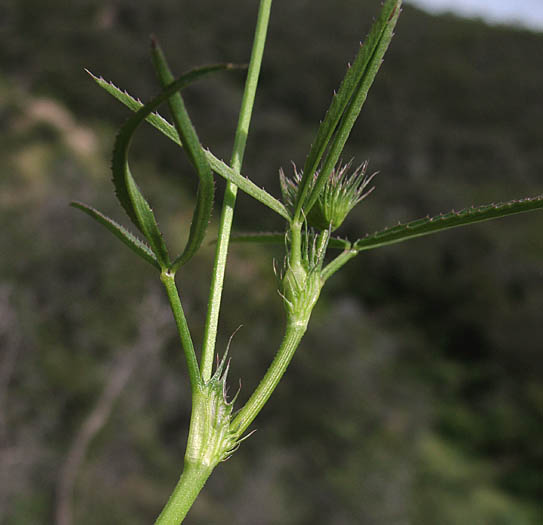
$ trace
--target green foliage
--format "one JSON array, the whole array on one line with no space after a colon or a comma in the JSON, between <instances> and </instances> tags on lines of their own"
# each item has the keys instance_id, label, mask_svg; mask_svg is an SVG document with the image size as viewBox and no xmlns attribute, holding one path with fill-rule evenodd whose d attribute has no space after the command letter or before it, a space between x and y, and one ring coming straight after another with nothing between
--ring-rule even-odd
<instances>
[{"instance_id":1,"label":"green foliage","mask_svg":"<svg viewBox=\"0 0 543 525\"><path fill-rule=\"evenodd\" d=\"M467 208L458 212L453 211L449 213L433 217L427 217L389 228L354 242L353 249L361 251L404 241L409 239L442 231L448 229L503 217L510 215L543 209L543 196L519 200L515 200L503 203L491 204L475 207Z\"/></svg>"},{"instance_id":2,"label":"green foliage","mask_svg":"<svg viewBox=\"0 0 543 525\"><path fill-rule=\"evenodd\" d=\"M352 161L343 166L333 169L316 203L307 216L308 225L324 230L330 227L332 232L339 228L347 216L357 204L367 196L374 188L364 192L365 187L371 182L373 175L366 178L365 173L367 166L367 162L363 164L352 173L348 174ZM281 190L284 202L290 207L294 208L299 186L304 176L293 166L295 175L291 178L286 176L281 168L280 173ZM318 171L314 178L314 184L318 178Z\"/></svg>"},{"instance_id":3,"label":"green foliage","mask_svg":"<svg viewBox=\"0 0 543 525\"><path fill-rule=\"evenodd\" d=\"M187 262L198 250L204 238L210 220L213 207L214 189L214 183L211 169L206 159L204 150L201 144L185 107L181 94L177 92L167 100L174 120L177 131L187 154L197 173L199 180L196 206L192 222L188 241L184 251L173 263L173 270ZM152 45L152 54L154 63L163 88L175 80L169 69L167 62L157 42L153 38Z\"/></svg>"},{"instance_id":4,"label":"green foliage","mask_svg":"<svg viewBox=\"0 0 543 525\"><path fill-rule=\"evenodd\" d=\"M170 84L163 92L133 115L120 130L114 147L112 164L113 178L117 197L134 224L144 233L163 268L168 268L170 264L167 251L152 210L138 188L130 172L128 164L128 152L133 135L145 118L170 96L202 76L232 67L228 65L217 65L196 69L184 75ZM205 232L199 232L202 228L201 222L189 239L190 250L192 254L196 248L193 243L199 244ZM191 137L190 151L195 147ZM193 239L196 232L196 241Z\"/></svg>"},{"instance_id":5,"label":"green foliage","mask_svg":"<svg viewBox=\"0 0 543 525\"><path fill-rule=\"evenodd\" d=\"M108 229L138 255L149 262L158 269L160 270L160 265L153 251L144 243L132 234L122 226L93 208L82 203L76 202L72 202L72 206L86 213Z\"/></svg>"},{"instance_id":6,"label":"green foliage","mask_svg":"<svg viewBox=\"0 0 543 525\"><path fill-rule=\"evenodd\" d=\"M133 135L141 123L162 103L179 90L185 87L202 76L222 70L233 68L231 64L201 67L185 74L176 80L168 84L160 94L147 104L139 108L137 112L127 121L118 133L113 153L112 167L114 184L117 198L136 227L137 226L147 239L162 269L171 267L176 268L193 255L200 245L204 237L212 205L213 185L203 167L199 163L200 180L204 182L204 189L200 193L202 199L197 205L190 235L185 252L181 255L171 264L166 246L151 207L143 196L131 174L128 163L128 154ZM191 157L195 160L196 151L203 151L194 132L182 132ZM166 66L162 59L156 54L162 74L169 81L165 70ZM186 114L182 126L184 128L191 129L191 125ZM94 77L103 88L106 84L112 90L113 85L105 83Z\"/></svg>"},{"instance_id":7,"label":"green foliage","mask_svg":"<svg viewBox=\"0 0 543 525\"><path fill-rule=\"evenodd\" d=\"M292 209L292 216L274 203L275 199L239 174L246 141L267 29L271 0L262 0L243 101L238 122L233 155L233 168L215 167L217 163L209 162L180 95L176 92L191 74L175 82L160 48L153 40L152 50L154 63L164 92L137 111L121 129L114 148L113 171L117 196L130 217L147 238L162 270L161 278L166 288L187 361L192 390L193 408L183 474L156 523L163 525L181 523L219 460L232 452L237 441L263 408L285 372L304 334L324 283L346 263L361 251L464 225L543 208L543 197L486 206L398 225L345 246L343 251L323 268L330 232L340 227L347 215L365 195L363 190L369 181L362 170L349 177L344 176L348 167L335 168L391 40L400 12L401 0L388 0L343 81L320 127L301 174L291 182L281 173L283 199ZM247 192L287 218L285 238L288 242L281 292L287 312L285 333L275 358L258 386L232 422L232 405L226 400L222 362L216 374L208 380L209 364L213 357L223 281L225 257L230 239L230 227L233 215L235 190L228 185L219 231L206 324L206 336L200 369L195 356L192 339L174 279L177 268L193 256L203 240L211 212L213 197L212 169L221 175L230 174L229 182L246 181ZM185 252L171 264L153 213L137 187L128 167L128 148L134 131L156 108L167 97L178 137L198 175L200 181L198 202ZM137 109L133 98L120 92L111 84L99 83L132 109ZM153 124L173 139L171 128L161 117L155 115ZM302 232L302 222L319 228L319 233Z\"/></svg>"},{"instance_id":8,"label":"green foliage","mask_svg":"<svg viewBox=\"0 0 543 525\"><path fill-rule=\"evenodd\" d=\"M210 151L206 151L207 160L214 172L220 175L230 182L234 183L237 187L255 199L259 201L286 219L290 219L290 215L282 203L269 194L264 189L260 188L250 180L237 172L213 155ZM99 85L125 105L134 111L138 111L144 105L118 88L113 84L93 75L93 77ZM182 144L175 127L157 113L152 113L145 118L156 128L173 141L180 145Z\"/></svg>"},{"instance_id":9,"label":"green foliage","mask_svg":"<svg viewBox=\"0 0 543 525\"><path fill-rule=\"evenodd\" d=\"M539 210L543 209L543 196L536 197L468 208L457 212L453 211L433 217L426 217L388 228L373 234L369 234L353 243L339 238L331 238L330 247L358 252L376 248L405 241L414 238L440 232L448 229L477 223L516 214ZM284 235L268 232L251 234L238 234L232 240L236 242L274 244L282 244L284 240Z\"/></svg>"},{"instance_id":10,"label":"green foliage","mask_svg":"<svg viewBox=\"0 0 543 525\"><path fill-rule=\"evenodd\" d=\"M380 14L360 50L353 64L349 69L320 127L305 164L294 214L294 219L299 220L302 210L307 215L322 193L324 187L339 159L352 129L358 117L392 38L394 29L400 13L401 0L386 0ZM327 146L329 150L315 181L313 179Z\"/></svg>"},{"instance_id":11,"label":"green foliage","mask_svg":"<svg viewBox=\"0 0 543 525\"><path fill-rule=\"evenodd\" d=\"M243 501L254 501L246 521L288 524L346 522L390 525L401 516L418 523L534 523L538 518L537 444L542 436L534 416L541 408L540 367L540 221L535 217L518 217L504 223L375 251L340 272L320 301L306 341L259 425L261 431L209 480L206 497L194 508L191 522L211 524L222 518L236 524ZM4 241L12 254L2 258L2 281L17 288L17 298L8 302L18 318L24 345L8 390L8 450L25 454L15 477L9 463L5 471L19 497L9 500L0 520L20 524L51 520L56 472L73 434L100 392L116 354L133 336L144 313L135 310L149 277L146 266L131 264L127 255L61 207L75 193L114 216L100 180L107 162L99 146L91 162L74 154L68 134L54 124L42 123L25 128L15 89L3 86L1 93L10 133L1 147ZM363 114L364 143L355 126L348 146L382 170L381 197L366 200L363 213L349 215L342 234L357 239L362 232L380 230L388 223L490 199L497 202L513 194L540 194L540 128L537 104L541 75L532 57L541 44L541 36L452 19L432 19L406 7L401 27L402 44L394 47ZM150 523L177 475L188 421L186 386L171 335L159 358L152 353L128 387L109 424L93 446L77 482L77 523ZM85 95L86 85L73 82L73 72L91 51L107 74L126 84L132 74L135 93L153 92L141 67L141 42L147 35L146 20L171 22L178 7L164 3L150 17L147 6L118 4L116 54L104 28L93 41L98 7L84 9L76 2L71 6L34 6L41 22L25 28L12 15L2 52L7 71L69 103L79 118L110 113L107 99ZM312 120L336 83L334 64L346 54L366 15L351 17L353 3L339 1L336 14L326 16L328 31L336 15L341 28L333 42L322 36L305 49L291 38L326 33L319 24L329 5L312 4L316 14L295 27L301 4L288 5L276 14L276 28L285 28L268 52L257 123L244 171L271 189L279 163L298 155L310 140ZM228 305L222 312L223 333L233 330L250 311L251 325L236 338L235 366L242 370L244 391L258 382L257 371L266 369L268 343L278 334L280 311L263 302L272 285L264 280L269 268L267 253L239 245L231 256ZM148 135L160 158L160 177L139 147L131 152L146 164L149 197L175 212L175 221L190 222L183 182L177 180L177 157ZM227 148L217 128L231 116L217 107L234 102L237 84L216 82L217 96L186 95L201 136L217 152ZM247 38L243 13L228 32L210 29L201 47L241 61L242 38ZM194 284L207 278L204 263L212 263L204 246L190 266L181 285L196 324L206 298ZM170 38L187 35L187 46L178 46L178 63L205 62L209 57L191 55L190 22L203 20L204 8L189 4ZM240 229L278 228L274 215L265 218L260 207L247 200L237 214ZM186 232L161 219L166 237L183 239ZM106 121L94 133L108 141L112 131ZM36 45L61 21L50 46ZM107 67L118 56L131 56L121 68ZM351 242L331 239L329 248L347 249ZM43 66L56 52L54 77ZM318 82L311 64L313 55L319 57ZM4 57L15 49L19 55L17 65ZM313 86L299 95L301 79ZM514 83L504 72L515 71ZM281 52L296 47L301 54ZM274 238L284 245L284 232Z\"/></svg>"}]
</instances>

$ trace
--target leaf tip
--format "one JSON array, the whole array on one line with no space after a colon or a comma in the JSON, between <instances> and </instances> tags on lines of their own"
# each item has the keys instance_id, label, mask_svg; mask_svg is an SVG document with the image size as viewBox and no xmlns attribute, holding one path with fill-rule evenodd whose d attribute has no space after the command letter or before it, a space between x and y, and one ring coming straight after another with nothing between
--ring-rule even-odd
<instances>
[{"instance_id":1,"label":"leaf tip","mask_svg":"<svg viewBox=\"0 0 543 525\"><path fill-rule=\"evenodd\" d=\"M101 77L99 77L91 72L89 69L85 68L82 69L91 77L91 78L97 82L99 82L101 79Z\"/></svg>"}]
</instances>

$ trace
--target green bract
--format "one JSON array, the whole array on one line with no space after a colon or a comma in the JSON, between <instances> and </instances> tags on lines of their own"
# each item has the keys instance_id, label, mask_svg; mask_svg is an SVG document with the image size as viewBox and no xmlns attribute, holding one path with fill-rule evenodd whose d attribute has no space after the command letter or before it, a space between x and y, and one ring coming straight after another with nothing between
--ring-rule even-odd
<instances>
[{"instance_id":1,"label":"green bract","mask_svg":"<svg viewBox=\"0 0 543 525\"><path fill-rule=\"evenodd\" d=\"M287 314L287 322L306 327L313 308L318 300L323 283L321 273L329 236L328 231L323 231L319 235L313 234L303 236L301 259L294 259L292 255L285 257L285 270L281 281L282 287L282 294Z\"/></svg>"},{"instance_id":2,"label":"green bract","mask_svg":"<svg viewBox=\"0 0 543 525\"><path fill-rule=\"evenodd\" d=\"M187 444L186 461L209 468L214 468L219 462L227 459L239 445L239 439L237 434L231 430L230 426L233 407L237 394L229 402L226 393L227 389L226 384L229 366L226 362L226 352L214 374L208 381L201 385L197 392L193 395L191 424Z\"/></svg>"}]
</instances>

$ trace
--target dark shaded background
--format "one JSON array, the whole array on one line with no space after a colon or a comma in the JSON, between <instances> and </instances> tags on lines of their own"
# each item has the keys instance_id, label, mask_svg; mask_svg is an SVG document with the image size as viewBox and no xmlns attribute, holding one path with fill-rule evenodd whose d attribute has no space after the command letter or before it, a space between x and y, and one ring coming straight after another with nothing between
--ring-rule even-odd
<instances>
[{"instance_id":1,"label":"dark shaded background","mask_svg":"<svg viewBox=\"0 0 543 525\"><path fill-rule=\"evenodd\" d=\"M127 224L114 199L108 170L113 134L128 113L85 75L84 66L145 100L158 90L148 56L148 36L156 33L177 73L205 62L248 61L257 1L67 1L4 0L0 8L0 177L0 524L70 524L87 524L152 523L181 471L190 407L187 377L172 321L154 271L67 203L83 199ZM309 331L285 378L254 426L259 430L231 459L217 469L188 518L190 524L282 525L535 524L541 520L543 441L542 325L543 285L542 215L529 214L363 254L329 283L314 314ZM406 6L396 36L345 153L379 171L376 191L359 207L341 233L354 238L399 221L476 204L542 194L543 35L448 17L432 17ZM303 163L317 124L379 6L374 0L276 1L243 173L278 195L277 168ZM242 399L248 396L267 366L280 339L283 315L270 260L281 255L268 248L234 247L230 257L218 348L223 350L230 334L243 323L232 345L232 387L243 377ZM155 131L142 129L133 152L134 169L172 245L181 247L191 215L195 185L181 152ZM240 73L215 77L186 92L186 101L202 138L220 156L228 160L243 81ZM212 253L208 245L178 278L196 341L201 339ZM282 228L273 213L240 195L236 223L237 230Z\"/></svg>"}]
</instances>

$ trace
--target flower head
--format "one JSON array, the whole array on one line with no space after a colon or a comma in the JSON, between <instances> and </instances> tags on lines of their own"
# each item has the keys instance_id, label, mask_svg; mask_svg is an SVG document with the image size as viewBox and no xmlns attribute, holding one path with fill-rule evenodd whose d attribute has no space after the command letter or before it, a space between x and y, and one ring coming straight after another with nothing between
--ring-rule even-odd
<instances>
[{"instance_id":1,"label":"flower head","mask_svg":"<svg viewBox=\"0 0 543 525\"><path fill-rule=\"evenodd\" d=\"M373 191L374 187L366 189L376 173L369 176L365 175L368 164L367 160L351 173L349 173L352 164L352 160L346 164L333 169L316 202L307 215L307 220L310 225L321 230L330 228L332 232L340 227L348 214L354 207ZM294 164L294 176L289 178L280 170L281 189L284 202L292 208L295 202L299 185L303 176L303 172L297 170ZM317 180L320 172L316 171L313 183Z\"/></svg>"},{"instance_id":2,"label":"flower head","mask_svg":"<svg viewBox=\"0 0 543 525\"><path fill-rule=\"evenodd\" d=\"M367 160L349 175L349 171L352 164L352 160L346 164L333 169L326 183L315 204L310 211L308 219L312 225L321 229L329 228L333 231L340 227L348 214L354 207L373 191L374 187L365 190L375 175L366 176Z\"/></svg>"}]
</instances>

